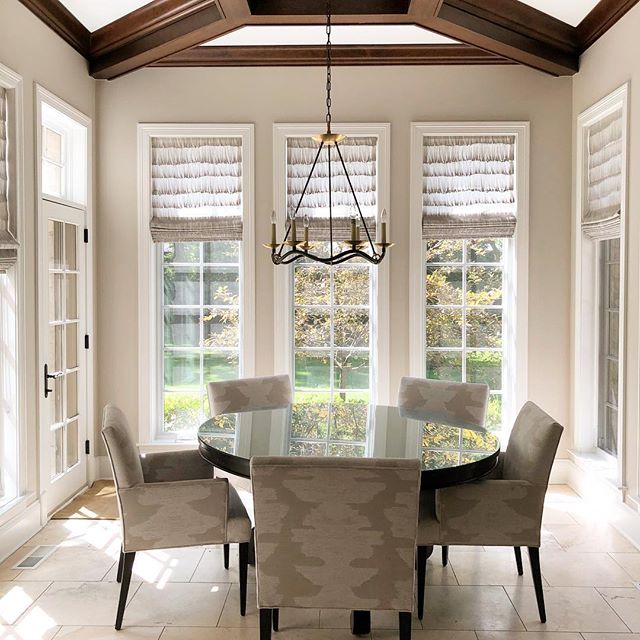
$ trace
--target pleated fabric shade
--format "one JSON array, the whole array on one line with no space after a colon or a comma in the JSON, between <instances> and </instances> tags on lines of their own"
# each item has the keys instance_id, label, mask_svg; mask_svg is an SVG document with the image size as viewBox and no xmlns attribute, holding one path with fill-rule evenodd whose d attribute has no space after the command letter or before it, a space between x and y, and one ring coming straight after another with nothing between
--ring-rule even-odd
<instances>
[{"instance_id":1,"label":"pleated fabric shade","mask_svg":"<svg viewBox=\"0 0 640 640\"><path fill-rule=\"evenodd\" d=\"M623 158L623 126L622 109L617 109L588 128L588 145L586 200L583 205L582 226L583 232L589 237L595 240L611 239L620 236Z\"/></svg>"},{"instance_id":2,"label":"pleated fabric shade","mask_svg":"<svg viewBox=\"0 0 640 640\"><path fill-rule=\"evenodd\" d=\"M350 236L350 218L358 212L346 176L335 147L327 145L323 149L310 179L304 197L295 216L300 229L305 216L309 217L309 236L311 241L329 241L329 205L330 195L328 183L328 156L330 152L332 181L331 186L333 240L348 240ZM371 237L375 240L377 209L377 137L373 136L348 137L339 143L340 152ZM290 137L287 141L287 212L295 212L313 165L320 144L310 137Z\"/></svg>"},{"instance_id":3,"label":"pleated fabric shade","mask_svg":"<svg viewBox=\"0 0 640 640\"><path fill-rule=\"evenodd\" d=\"M511 238L515 233L517 207L515 185L515 136L425 136L423 143L423 207L422 234L425 239Z\"/></svg>"},{"instance_id":4,"label":"pleated fabric shade","mask_svg":"<svg viewBox=\"0 0 640 640\"><path fill-rule=\"evenodd\" d=\"M152 138L152 217L150 228L153 242L233 240L242 240L242 139L238 137L156 137Z\"/></svg>"},{"instance_id":5,"label":"pleated fabric shade","mask_svg":"<svg viewBox=\"0 0 640 640\"><path fill-rule=\"evenodd\" d=\"M19 244L12 232L9 204L9 164L8 119L8 92L4 87L0 87L0 273L4 273L16 263L17 259Z\"/></svg>"}]
</instances>

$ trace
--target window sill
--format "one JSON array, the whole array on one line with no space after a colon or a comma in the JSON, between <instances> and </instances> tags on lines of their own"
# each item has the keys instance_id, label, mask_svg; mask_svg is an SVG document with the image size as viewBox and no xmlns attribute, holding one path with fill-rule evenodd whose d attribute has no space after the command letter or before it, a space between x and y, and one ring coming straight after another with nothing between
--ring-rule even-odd
<instances>
[{"instance_id":1,"label":"window sill","mask_svg":"<svg viewBox=\"0 0 640 640\"><path fill-rule=\"evenodd\" d=\"M600 450L582 451L569 450L569 459L591 480L602 483L610 490L614 490L621 495L623 490L618 481L618 462L616 458Z\"/></svg>"},{"instance_id":2,"label":"window sill","mask_svg":"<svg viewBox=\"0 0 640 640\"><path fill-rule=\"evenodd\" d=\"M0 526L13 519L28 508L33 502L35 497L35 493L28 493L17 497L0 507Z\"/></svg>"}]
</instances>

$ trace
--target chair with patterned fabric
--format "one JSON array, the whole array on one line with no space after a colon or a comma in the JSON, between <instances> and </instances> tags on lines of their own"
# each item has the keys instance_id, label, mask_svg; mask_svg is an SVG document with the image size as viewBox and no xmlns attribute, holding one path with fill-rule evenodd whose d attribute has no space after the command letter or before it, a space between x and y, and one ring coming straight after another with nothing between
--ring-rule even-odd
<instances>
[{"instance_id":1,"label":"chair with patterned fabric","mask_svg":"<svg viewBox=\"0 0 640 640\"><path fill-rule=\"evenodd\" d=\"M103 414L102 434L113 473L122 525L123 537L117 579L121 586L115 629L121 629L136 551L231 543L239 543L240 572L241 615L245 615L247 571L251 522L235 490L226 479L214 478L212 467L202 459L197 450L191 450L140 455L131 437L126 418L120 409L112 405L106 405Z\"/></svg>"},{"instance_id":2,"label":"chair with patterned fabric","mask_svg":"<svg viewBox=\"0 0 640 640\"><path fill-rule=\"evenodd\" d=\"M540 619L544 623L546 619L539 554L544 499L553 462L562 433L564 428L534 403L527 402L517 416L505 453L500 455L499 463L488 479L438 490L434 493L422 495L418 538L421 545L445 544L453 545L514 546L518 575L523 573L521 547L527 546ZM423 603L419 601L418 608L420 614Z\"/></svg>"},{"instance_id":3,"label":"chair with patterned fabric","mask_svg":"<svg viewBox=\"0 0 640 640\"><path fill-rule=\"evenodd\" d=\"M233 413L283 408L292 404L293 394L290 377L285 374L275 376L246 378L215 382L209 382L207 387L210 410L212 416ZM216 477L227 477L230 482L240 494L247 508L251 511L250 482L223 471L217 470ZM224 555L223 560L225 569L229 569L229 558L230 552L229 545L224 545Z\"/></svg>"},{"instance_id":4,"label":"chair with patterned fabric","mask_svg":"<svg viewBox=\"0 0 640 640\"><path fill-rule=\"evenodd\" d=\"M208 383L208 394L211 413L214 416L231 413L281 408L291 404L293 395L291 381L288 375L278 375L265 377L247 378Z\"/></svg>"},{"instance_id":5,"label":"chair with patterned fabric","mask_svg":"<svg viewBox=\"0 0 640 640\"><path fill-rule=\"evenodd\" d=\"M398 397L398 406L405 415L421 420L463 428L476 429L484 427L489 395L489 388L486 384L454 382L420 378L402 377ZM427 560L427 548L418 540L418 580L419 616L422 617L421 601L423 601L424 575L422 570ZM448 565L448 548L445 544L442 548L442 566Z\"/></svg>"},{"instance_id":6,"label":"chair with patterned fabric","mask_svg":"<svg viewBox=\"0 0 640 640\"><path fill-rule=\"evenodd\" d=\"M260 640L270 640L273 613L282 607L325 609L350 609L354 611L390 610L399 612L400 640L410 640L414 592L414 564L421 464L419 460L328 458L255 457L251 461L251 475L255 500L257 595L260 614Z\"/></svg>"}]
</instances>

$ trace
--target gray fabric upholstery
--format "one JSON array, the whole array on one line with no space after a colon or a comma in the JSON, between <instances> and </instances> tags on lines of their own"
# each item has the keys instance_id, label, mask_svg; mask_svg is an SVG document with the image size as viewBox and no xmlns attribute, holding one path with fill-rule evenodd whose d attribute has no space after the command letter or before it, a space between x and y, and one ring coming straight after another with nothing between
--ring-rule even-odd
<instances>
[{"instance_id":1,"label":"gray fabric upholstery","mask_svg":"<svg viewBox=\"0 0 640 640\"><path fill-rule=\"evenodd\" d=\"M211 413L214 416L227 413L232 413L285 407L291 404L293 395L291 381L288 375L280 375L258 378L248 378L218 382L210 382L207 387Z\"/></svg>"},{"instance_id":2,"label":"gray fabric upholstery","mask_svg":"<svg viewBox=\"0 0 640 640\"><path fill-rule=\"evenodd\" d=\"M251 473L255 501L258 608L296 607L365 610L382 609L409 612L413 607L415 550L420 474L419 460L302 458L252 458Z\"/></svg>"},{"instance_id":3,"label":"gray fabric upholstery","mask_svg":"<svg viewBox=\"0 0 640 640\"><path fill-rule=\"evenodd\" d=\"M402 377L398 397L398 405L404 414L410 417L436 423L474 429L483 428L485 420L489 394L488 385L475 383L464 383L418 378Z\"/></svg>"},{"instance_id":4,"label":"gray fabric upholstery","mask_svg":"<svg viewBox=\"0 0 640 640\"><path fill-rule=\"evenodd\" d=\"M117 487L122 489L136 486L144 482L143 472L138 451L131 437L128 422L123 412L116 406L109 404L103 409L103 420L102 433L112 468L115 482Z\"/></svg>"},{"instance_id":5,"label":"gray fabric upholstery","mask_svg":"<svg viewBox=\"0 0 640 640\"><path fill-rule=\"evenodd\" d=\"M213 478L213 468L204 462L196 450L145 455L141 458L130 436L125 416L116 406L108 405L104 411L102 432L114 476L123 530L123 549L125 553L145 550L237 542L249 542L252 524L237 493L226 478Z\"/></svg>"},{"instance_id":6,"label":"gray fabric upholstery","mask_svg":"<svg viewBox=\"0 0 640 640\"><path fill-rule=\"evenodd\" d=\"M557 422L532 402L527 402L520 411L512 431L506 452L500 456L498 465L487 480L441 489L435 493L435 501L425 498L421 509L418 544L519 546L538 547L540 543L540 533L545 494L552 465L563 429Z\"/></svg>"},{"instance_id":7,"label":"gray fabric upholstery","mask_svg":"<svg viewBox=\"0 0 640 640\"><path fill-rule=\"evenodd\" d=\"M214 474L212 466L204 460L197 449L190 450L152 453L142 454L140 458L145 482L162 482L212 478Z\"/></svg>"}]
</instances>

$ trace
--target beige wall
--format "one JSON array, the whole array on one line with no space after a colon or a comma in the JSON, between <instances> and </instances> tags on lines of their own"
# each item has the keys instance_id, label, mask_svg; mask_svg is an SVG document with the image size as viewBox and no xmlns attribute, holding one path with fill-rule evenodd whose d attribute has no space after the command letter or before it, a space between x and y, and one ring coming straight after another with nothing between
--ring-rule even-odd
<instances>
[{"instance_id":1,"label":"beige wall","mask_svg":"<svg viewBox=\"0 0 640 640\"><path fill-rule=\"evenodd\" d=\"M36 371L36 347L37 343L36 322L36 247L35 157L35 112L34 85L38 83L91 118L95 120L95 82L88 74L86 61L38 19L17 0L0 0L0 63L9 67L22 76L24 93L24 144L22 149L24 165L24 215L26 219L25 237L21 238L22 250L25 254L26 309L25 326L27 354L26 370L27 378L27 427L29 442L29 491L35 490L37 464L36 447L38 395L41 391L39 371Z\"/></svg>"},{"instance_id":2,"label":"beige wall","mask_svg":"<svg viewBox=\"0 0 640 640\"><path fill-rule=\"evenodd\" d=\"M624 482L632 496L638 496L640 489L638 481L639 406L640 398L639 380L640 298L639 286L640 252L640 219L638 215L640 208L640 102L637 96L640 80L640 6L636 6L581 57L580 72L573 81L573 123L581 112L624 83L630 80L629 113L629 168L628 181L627 228L626 347L625 423L626 433L626 470Z\"/></svg>"},{"instance_id":3,"label":"beige wall","mask_svg":"<svg viewBox=\"0 0 640 640\"><path fill-rule=\"evenodd\" d=\"M391 251L391 360L390 380L393 395L401 377L409 371L409 310L408 279L410 122L436 120L526 120L531 122L531 162L529 316L529 396L567 425L569 416L571 138L571 78L557 79L520 67L371 67L334 69L334 119L339 122L391 122L391 209L393 236L397 246ZM99 82L97 94L98 121L98 315L99 405L111 400L121 405L135 426L137 416L137 237L136 128L137 122L255 122L257 375L270 374L273 360L273 267L261 243L268 237L272 195L272 123L323 121L323 69L242 69L147 69L111 82Z\"/></svg>"}]
</instances>

